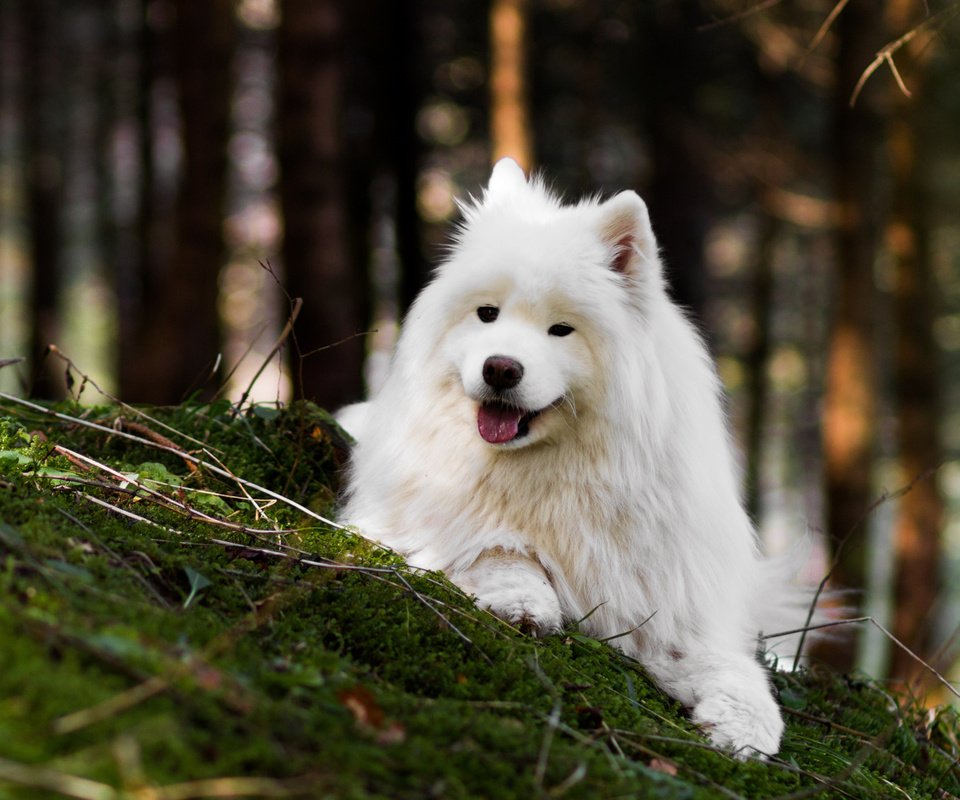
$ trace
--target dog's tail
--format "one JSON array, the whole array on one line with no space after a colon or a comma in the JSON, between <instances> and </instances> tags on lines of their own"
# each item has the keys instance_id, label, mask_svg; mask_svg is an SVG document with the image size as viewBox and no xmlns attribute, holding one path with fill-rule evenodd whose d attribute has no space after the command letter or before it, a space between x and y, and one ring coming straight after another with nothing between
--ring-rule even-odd
<instances>
[{"instance_id":1,"label":"dog's tail","mask_svg":"<svg viewBox=\"0 0 960 800\"><path fill-rule=\"evenodd\" d=\"M843 637L848 634L848 626L834 624L851 617L855 610L849 603L849 593L827 587L826 579L815 583L803 581L800 575L810 556L812 548L812 537L806 536L782 555L766 559L760 584L757 605L761 648L778 669L789 670L802 661L811 644L819 640Z\"/></svg>"}]
</instances>

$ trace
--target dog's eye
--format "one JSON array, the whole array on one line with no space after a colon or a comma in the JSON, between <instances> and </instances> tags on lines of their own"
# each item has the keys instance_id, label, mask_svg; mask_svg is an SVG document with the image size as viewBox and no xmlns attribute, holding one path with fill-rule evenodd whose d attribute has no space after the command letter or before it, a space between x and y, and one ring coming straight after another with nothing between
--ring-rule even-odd
<instances>
[{"instance_id":1,"label":"dog's eye","mask_svg":"<svg viewBox=\"0 0 960 800\"><path fill-rule=\"evenodd\" d=\"M570 325L563 323L559 323L551 326L548 330L548 334L554 336L563 337L573 333L575 329Z\"/></svg>"},{"instance_id":2,"label":"dog's eye","mask_svg":"<svg viewBox=\"0 0 960 800\"><path fill-rule=\"evenodd\" d=\"M477 309L477 315L481 322L486 323L492 323L498 318L499 312L499 308L492 306L482 306Z\"/></svg>"}]
</instances>

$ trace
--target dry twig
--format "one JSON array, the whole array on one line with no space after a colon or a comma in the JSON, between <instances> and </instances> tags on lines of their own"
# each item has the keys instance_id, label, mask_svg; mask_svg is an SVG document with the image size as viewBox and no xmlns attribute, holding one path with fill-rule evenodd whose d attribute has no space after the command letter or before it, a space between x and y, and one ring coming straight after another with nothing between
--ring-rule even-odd
<instances>
[{"instance_id":1,"label":"dry twig","mask_svg":"<svg viewBox=\"0 0 960 800\"><path fill-rule=\"evenodd\" d=\"M783 637L819 630L827 629L850 624L869 623L873 625L883 633L894 644L928 671L956 697L960 699L960 691L938 671L901 641L883 625L871 616L863 616L813 625L809 625L796 629L760 636L761 640Z\"/></svg>"},{"instance_id":2,"label":"dry twig","mask_svg":"<svg viewBox=\"0 0 960 800\"><path fill-rule=\"evenodd\" d=\"M829 581L840 563L840 558L847 544L853 535L878 508L890 500L899 498L908 493L919 481L929 478L941 468L942 464L929 469L912 479L909 483L893 492L884 491L864 512L838 543L831 565L821 580L810 603L804 625L791 633L801 633L793 665L793 671L800 664L807 633L820 627L831 627L830 625L822 626L813 626L812 621L821 598ZM788 634L778 633L765 638L774 638Z\"/></svg>"},{"instance_id":3,"label":"dry twig","mask_svg":"<svg viewBox=\"0 0 960 800\"><path fill-rule=\"evenodd\" d=\"M910 97L911 95L894 61L895 54L920 34L931 29L935 33L954 17L960 14L960 3L955 3L928 18L882 48L868 67L863 72L854 89L849 103L851 108L855 105L865 84L874 73L886 62L899 88L905 96Z\"/></svg>"},{"instance_id":4,"label":"dry twig","mask_svg":"<svg viewBox=\"0 0 960 800\"><path fill-rule=\"evenodd\" d=\"M188 459L198 466L222 477L234 480L247 487L263 493L330 527L340 530L348 530L347 528L276 492L252 482L234 475L209 462L178 449L159 444L148 439L104 426L99 424L50 409L36 403L16 397L4 392L0 392L0 399L26 407L32 410L57 419L112 435L122 437L148 447L175 454L179 457Z\"/></svg>"}]
</instances>

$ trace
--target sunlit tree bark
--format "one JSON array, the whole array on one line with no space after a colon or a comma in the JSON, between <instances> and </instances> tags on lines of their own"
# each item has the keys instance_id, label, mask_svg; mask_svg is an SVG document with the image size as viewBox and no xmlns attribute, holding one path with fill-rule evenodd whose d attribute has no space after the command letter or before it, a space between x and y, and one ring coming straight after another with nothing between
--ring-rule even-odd
<instances>
[{"instance_id":1,"label":"sunlit tree bark","mask_svg":"<svg viewBox=\"0 0 960 800\"><path fill-rule=\"evenodd\" d=\"M874 281L874 222L870 211L875 195L877 120L871 110L870 95L866 93L851 107L851 93L872 57L877 20L876 5L868 0L851 0L835 22L839 45L835 63L831 154L836 211L835 228L835 283L822 424L825 470L826 531L836 563L833 575L835 585L849 589L864 588L865 517L871 502L876 406L874 331L876 296ZM851 670L855 656L855 640L852 636L822 643L817 656L840 669Z\"/></svg>"},{"instance_id":2,"label":"sunlit tree bark","mask_svg":"<svg viewBox=\"0 0 960 800\"><path fill-rule=\"evenodd\" d=\"M526 61L526 36L528 9L528 0L493 0L490 13L491 85L491 138L493 161L509 155L525 169L533 168L533 147L527 90Z\"/></svg>"},{"instance_id":3,"label":"sunlit tree bark","mask_svg":"<svg viewBox=\"0 0 960 800\"><path fill-rule=\"evenodd\" d=\"M931 656L932 614L940 591L941 545L944 505L934 470L943 458L940 440L940 365L932 328L935 317L935 284L928 244L928 203L926 198L920 112L923 90L923 65L917 63L910 74L910 98L890 81L892 115L888 135L888 152L892 181L892 206L886 232L886 244L893 261L896 334L894 357L894 375L900 466L903 483L917 481L900 500L895 532L894 631L895 636L920 655ZM899 647L891 650L890 677L905 681L929 679L929 675ZM889 28L895 37L910 27L913 2L892 0L888 9Z\"/></svg>"}]
</instances>

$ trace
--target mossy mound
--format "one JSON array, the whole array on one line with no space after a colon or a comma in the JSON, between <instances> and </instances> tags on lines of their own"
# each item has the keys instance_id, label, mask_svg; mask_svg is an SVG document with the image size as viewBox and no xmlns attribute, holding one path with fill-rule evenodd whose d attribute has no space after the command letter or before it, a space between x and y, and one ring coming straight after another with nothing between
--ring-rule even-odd
<instances>
[{"instance_id":1,"label":"mossy mound","mask_svg":"<svg viewBox=\"0 0 960 800\"><path fill-rule=\"evenodd\" d=\"M867 682L807 671L773 676L789 722L783 750L774 762L739 762L709 746L678 706L653 686L635 664L577 632L534 641L486 614L441 576L407 569L393 554L321 520L330 518L347 444L326 413L308 404L235 413L226 403L143 412L127 408L42 408L9 401L0 407L0 798L157 798L240 797L529 798L534 796L675 798L764 797L942 798L960 794L958 723L953 711L931 714Z\"/></svg>"}]
</instances>

